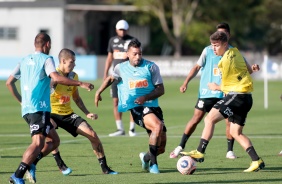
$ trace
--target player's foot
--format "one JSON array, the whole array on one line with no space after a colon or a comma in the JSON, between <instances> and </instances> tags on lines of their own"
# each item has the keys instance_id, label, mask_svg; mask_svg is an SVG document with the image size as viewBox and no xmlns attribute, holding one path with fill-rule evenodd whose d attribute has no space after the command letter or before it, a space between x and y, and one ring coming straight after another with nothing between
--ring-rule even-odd
<instances>
[{"instance_id":1,"label":"player's foot","mask_svg":"<svg viewBox=\"0 0 282 184\"><path fill-rule=\"evenodd\" d=\"M226 158L231 159L236 159L237 158L234 152L232 151L228 151L226 155Z\"/></svg>"},{"instance_id":2,"label":"player's foot","mask_svg":"<svg viewBox=\"0 0 282 184\"><path fill-rule=\"evenodd\" d=\"M62 166L64 167L59 168L63 175L66 176L67 176L72 173L72 169L67 167L68 166Z\"/></svg>"},{"instance_id":3,"label":"player's foot","mask_svg":"<svg viewBox=\"0 0 282 184\"><path fill-rule=\"evenodd\" d=\"M26 178L29 182L34 183L36 183L36 178L35 174L36 170L36 166L33 164L31 164L30 167L30 169L26 171Z\"/></svg>"},{"instance_id":4,"label":"player's foot","mask_svg":"<svg viewBox=\"0 0 282 184\"><path fill-rule=\"evenodd\" d=\"M15 176L15 172L14 175L13 173L9 179L9 183L12 184L25 184L25 180L24 182L23 178L18 178Z\"/></svg>"},{"instance_id":5,"label":"player's foot","mask_svg":"<svg viewBox=\"0 0 282 184\"><path fill-rule=\"evenodd\" d=\"M123 130L118 130L115 132L108 135L111 137L117 136L121 136L125 135L125 131Z\"/></svg>"},{"instance_id":6,"label":"player's foot","mask_svg":"<svg viewBox=\"0 0 282 184\"><path fill-rule=\"evenodd\" d=\"M198 162L204 162L204 153L202 153L196 150L193 150L189 152L180 152L180 155L185 156L189 156L191 157Z\"/></svg>"},{"instance_id":7,"label":"player's foot","mask_svg":"<svg viewBox=\"0 0 282 184\"><path fill-rule=\"evenodd\" d=\"M142 169L144 170L148 170L149 168L149 162L145 162L144 159L144 157L146 153L145 152L141 152L139 155L142 165Z\"/></svg>"},{"instance_id":8,"label":"player's foot","mask_svg":"<svg viewBox=\"0 0 282 184\"><path fill-rule=\"evenodd\" d=\"M158 168L158 166L159 165L155 164L151 166L150 167L149 172L155 174L159 174L160 172Z\"/></svg>"},{"instance_id":9,"label":"player's foot","mask_svg":"<svg viewBox=\"0 0 282 184\"><path fill-rule=\"evenodd\" d=\"M181 146L177 146L170 154L170 158L177 158L180 152L183 150Z\"/></svg>"},{"instance_id":10,"label":"player's foot","mask_svg":"<svg viewBox=\"0 0 282 184\"><path fill-rule=\"evenodd\" d=\"M265 167L265 163L264 162L260 157L259 160L255 161L252 161L249 168L243 171L246 172L252 172L256 171L255 172L259 171L259 170L264 168Z\"/></svg>"},{"instance_id":11,"label":"player's foot","mask_svg":"<svg viewBox=\"0 0 282 184\"><path fill-rule=\"evenodd\" d=\"M118 174L118 172L114 171L108 167L106 171L102 172L105 174L110 174L114 175Z\"/></svg>"},{"instance_id":12,"label":"player's foot","mask_svg":"<svg viewBox=\"0 0 282 184\"><path fill-rule=\"evenodd\" d=\"M136 136L137 135L134 129L130 130L129 131L129 136L132 137Z\"/></svg>"},{"instance_id":13,"label":"player's foot","mask_svg":"<svg viewBox=\"0 0 282 184\"><path fill-rule=\"evenodd\" d=\"M277 155L282 156L282 151Z\"/></svg>"}]
</instances>

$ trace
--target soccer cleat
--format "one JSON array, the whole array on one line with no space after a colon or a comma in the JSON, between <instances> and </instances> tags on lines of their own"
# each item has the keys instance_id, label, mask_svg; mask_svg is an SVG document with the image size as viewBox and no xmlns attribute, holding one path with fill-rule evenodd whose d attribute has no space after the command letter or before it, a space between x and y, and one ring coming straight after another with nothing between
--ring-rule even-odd
<instances>
[{"instance_id":1,"label":"soccer cleat","mask_svg":"<svg viewBox=\"0 0 282 184\"><path fill-rule=\"evenodd\" d=\"M177 158L180 152L183 150L181 146L177 146L170 154L170 158Z\"/></svg>"},{"instance_id":2,"label":"soccer cleat","mask_svg":"<svg viewBox=\"0 0 282 184\"><path fill-rule=\"evenodd\" d=\"M252 172L256 171L255 172L259 171L259 170L264 168L265 167L265 163L264 162L260 157L259 160L255 161L252 161L249 168L243 171L246 172Z\"/></svg>"},{"instance_id":3,"label":"soccer cleat","mask_svg":"<svg viewBox=\"0 0 282 184\"><path fill-rule=\"evenodd\" d=\"M232 151L228 151L226 155L226 158L231 159L236 159L237 158L234 152Z\"/></svg>"},{"instance_id":4,"label":"soccer cleat","mask_svg":"<svg viewBox=\"0 0 282 184\"><path fill-rule=\"evenodd\" d=\"M180 155L183 156L188 156L192 157L195 161L202 163L200 162L204 162L204 153L202 153L196 150L193 150L189 152L180 152Z\"/></svg>"},{"instance_id":5,"label":"soccer cleat","mask_svg":"<svg viewBox=\"0 0 282 184\"><path fill-rule=\"evenodd\" d=\"M112 170L108 167L106 171L102 172L105 174L109 174L114 175L118 174L118 172Z\"/></svg>"},{"instance_id":6,"label":"soccer cleat","mask_svg":"<svg viewBox=\"0 0 282 184\"><path fill-rule=\"evenodd\" d=\"M158 166L159 165L155 164L151 166L150 167L149 172L155 174L159 174L160 172L158 168Z\"/></svg>"},{"instance_id":7,"label":"soccer cleat","mask_svg":"<svg viewBox=\"0 0 282 184\"><path fill-rule=\"evenodd\" d=\"M15 176L15 172L14 175L13 173L9 179L9 183L12 184L25 184L25 180L24 182L23 178L18 178Z\"/></svg>"},{"instance_id":8,"label":"soccer cleat","mask_svg":"<svg viewBox=\"0 0 282 184\"><path fill-rule=\"evenodd\" d=\"M136 136L137 135L135 131L133 130L129 130L129 136L132 137Z\"/></svg>"},{"instance_id":9,"label":"soccer cleat","mask_svg":"<svg viewBox=\"0 0 282 184\"><path fill-rule=\"evenodd\" d=\"M145 152L141 152L139 155L142 165L142 169L144 170L148 170L149 168L149 162L145 162L144 160L144 156L147 154Z\"/></svg>"},{"instance_id":10,"label":"soccer cleat","mask_svg":"<svg viewBox=\"0 0 282 184\"><path fill-rule=\"evenodd\" d=\"M67 176L72 173L72 169L67 167L68 168L60 169L63 175L66 176Z\"/></svg>"},{"instance_id":11,"label":"soccer cleat","mask_svg":"<svg viewBox=\"0 0 282 184\"><path fill-rule=\"evenodd\" d=\"M36 170L36 167L33 163L32 165L31 163L30 168L31 169L27 170L26 175L26 179L30 180L29 181L29 182L34 183L36 183L36 178L35 174Z\"/></svg>"},{"instance_id":12,"label":"soccer cleat","mask_svg":"<svg viewBox=\"0 0 282 184\"><path fill-rule=\"evenodd\" d=\"M117 136L121 136L125 135L125 134L124 130L118 130L115 132L108 135L111 137Z\"/></svg>"},{"instance_id":13,"label":"soccer cleat","mask_svg":"<svg viewBox=\"0 0 282 184\"><path fill-rule=\"evenodd\" d=\"M277 155L282 156L282 151Z\"/></svg>"}]
</instances>

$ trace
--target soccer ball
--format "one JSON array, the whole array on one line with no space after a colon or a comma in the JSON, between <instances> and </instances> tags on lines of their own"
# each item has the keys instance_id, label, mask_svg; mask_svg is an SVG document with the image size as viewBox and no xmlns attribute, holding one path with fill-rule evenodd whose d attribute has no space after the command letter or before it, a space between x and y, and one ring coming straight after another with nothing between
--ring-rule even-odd
<instances>
[{"instance_id":1,"label":"soccer ball","mask_svg":"<svg viewBox=\"0 0 282 184\"><path fill-rule=\"evenodd\" d=\"M196 169L196 161L189 156L184 156L180 158L177 163L177 168L180 173L184 175L190 175L194 173Z\"/></svg>"}]
</instances>

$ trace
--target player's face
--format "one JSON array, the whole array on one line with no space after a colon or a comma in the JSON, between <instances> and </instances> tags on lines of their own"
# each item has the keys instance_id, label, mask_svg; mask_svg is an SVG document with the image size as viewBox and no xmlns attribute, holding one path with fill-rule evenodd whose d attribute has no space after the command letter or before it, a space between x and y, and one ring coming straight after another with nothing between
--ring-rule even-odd
<instances>
[{"instance_id":1,"label":"player's face","mask_svg":"<svg viewBox=\"0 0 282 184\"><path fill-rule=\"evenodd\" d=\"M123 36L127 35L127 30L119 29L117 29L116 32L119 37L125 37Z\"/></svg>"},{"instance_id":2,"label":"player's face","mask_svg":"<svg viewBox=\"0 0 282 184\"><path fill-rule=\"evenodd\" d=\"M227 49L227 42L224 43L220 41L211 41L211 45L214 52L217 56L222 56L225 52Z\"/></svg>"},{"instance_id":3,"label":"player's face","mask_svg":"<svg viewBox=\"0 0 282 184\"><path fill-rule=\"evenodd\" d=\"M65 73L69 73L74 69L75 65L75 56L70 57L72 58L68 58L64 59L64 63L63 61L64 67L64 71Z\"/></svg>"},{"instance_id":4,"label":"player's face","mask_svg":"<svg viewBox=\"0 0 282 184\"><path fill-rule=\"evenodd\" d=\"M133 66L137 66L140 62L142 58L142 52L141 48L138 48L130 47L127 52L127 55L129 59L131 65Z\"/></svg>"}]
</instances>

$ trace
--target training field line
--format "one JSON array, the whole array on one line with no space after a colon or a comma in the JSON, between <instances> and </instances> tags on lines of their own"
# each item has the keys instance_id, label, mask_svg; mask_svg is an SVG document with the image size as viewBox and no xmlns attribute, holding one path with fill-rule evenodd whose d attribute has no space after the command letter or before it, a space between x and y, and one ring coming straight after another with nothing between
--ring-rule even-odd
<instances>
[{"instance_id":1,"label":"training field line","mask_svg":"<svg viewBox=\"0 0 282 184\"><path fill-rule=\"evenodd\" d=\"M282 139L282 136L266 135L249 135L247 136L251 139ZM84 141L88 141L88 139L80 136L82 138L74 138L71 140L69 140L61 141L60 144L69 143L79 142ZM30 134L0 134L0 137L30 137ZM133 138L144 137L148 137L147 133L145 132L137 132L136 131L137 135L136 137L122 136L122 138ZM23 149L28 147L26 146L18 146L20 147L3 148L1 149L0 147L0 152L3 151L12 150ZM182 137L182 134L178 135L169 135L166 137L171 138L176 138L178 139ZM110 137L107 135L101 135L98 133L99 138L107 138L112 139L115 137ZM214 135L213 138L217 138L221 139L224 138L225 140L226 136L224 135ZM58 136L63 137L68 137L71 135L67 134L61 134ZM199 139L200 137L200 135L194 135L189 138L194 138ZM175 127L170 127L166 129L173 129L177 127Z\"/></svg>"}]
</instances>

